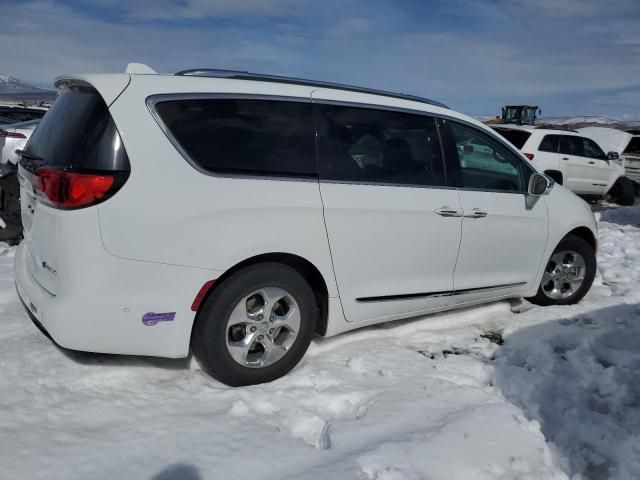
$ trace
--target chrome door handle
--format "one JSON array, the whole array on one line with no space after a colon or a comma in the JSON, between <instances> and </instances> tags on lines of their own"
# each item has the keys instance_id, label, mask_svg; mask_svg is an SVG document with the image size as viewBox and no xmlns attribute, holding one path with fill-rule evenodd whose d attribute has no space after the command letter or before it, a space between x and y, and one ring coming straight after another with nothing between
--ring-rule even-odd
<instances>
[{"instance_id":1,"label":"chrome door handle","mask_svg":"<svg viewBox=\"0 0 640 480\"><path fill-rule=\"evenodd\" d=\"M450 207L448 206L443 206L433 211L437 214L444 217L462 217L463 215L461 211Z\"/></svg>"},{"instance_id":2,"label":"chrome door handle","mask_svg":"<svg viewBox=\"0 0 640 480\"><path fill-rule=\"evenodd\" d=\"M484 210L477 208L475 208L471 210L464 210L463 216L466 218L483 218L487 216L488 212Z\"/></svg>"}]
</instances>

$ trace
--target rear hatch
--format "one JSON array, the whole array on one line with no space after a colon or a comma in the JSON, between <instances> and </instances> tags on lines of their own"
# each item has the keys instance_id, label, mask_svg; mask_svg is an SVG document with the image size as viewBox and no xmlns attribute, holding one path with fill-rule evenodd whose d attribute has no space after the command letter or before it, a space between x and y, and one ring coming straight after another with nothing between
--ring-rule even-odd
<instances>
[{"instance_id":1,"label":"rear hatch","mask_svg":"<svg viewBox=\"0 0 640 480\"><path fill-rule=\"evenodd\" d=\"M37 283L52 295L56 295L61 281L64 277L64 265L60 265L62 249L72 250L74 245L65 228L65 223L80 218L78 210L89 208L109 198L124 184L130 171L129 160L106 103L96 90L86 85L77 85L66 88L42 120L21 152L18 171L21 190L21 212L27 249L27 268Z\"/></svg>"}]
</instances>

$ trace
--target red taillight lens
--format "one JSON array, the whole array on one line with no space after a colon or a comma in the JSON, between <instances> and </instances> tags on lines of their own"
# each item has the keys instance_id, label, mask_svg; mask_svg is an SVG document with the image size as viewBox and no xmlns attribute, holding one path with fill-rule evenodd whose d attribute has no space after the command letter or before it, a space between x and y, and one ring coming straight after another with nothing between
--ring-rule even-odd
<instances>
[{"instance_id":1,"label":"red taillight lens","mask_svg":"<svg viewBox=\"0 0 640 480\"><path fill-rule=\"evenodd\" d=\"M23 134L18 132L9 132L4 130L0 130L0 138L11 138L24 139L28 138Z\"/></svg>"},{"instance_id":2,"label":"red taillight lens","mask_svg":"<svg viewBox=\"0 0 640 480\"><path fill-rule=\"evenodd\" d=\"M98 203L115 190L116 179L115 175L105 174L83 173L44 167L36 170L32 183L34 188L44 202L56 208L69 209L88 206Z\"/></svg>"},{"instance_id":3,"label":"red taillight lens","mask_svg":"<svg viewBox=\"0 0 640 480\"><path fill-rule=\"evenodd\" d=\"M524 156L530 161L532 161L534 158L534 154L528 153L524 153Z\"/></svg>"}]
</instances>

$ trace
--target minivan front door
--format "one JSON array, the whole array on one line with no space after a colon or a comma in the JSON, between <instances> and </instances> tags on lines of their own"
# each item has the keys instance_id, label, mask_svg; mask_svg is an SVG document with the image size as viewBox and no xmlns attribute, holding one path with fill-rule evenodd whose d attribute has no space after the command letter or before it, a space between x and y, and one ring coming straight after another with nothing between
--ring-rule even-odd
<instances>
[{"instance_id":1,"label":"minivan front door","mask_svg":"<svg viewBox=\"0 0 640 480\"><path fill-rule=\"evenodd\" d=\"M461 223L459 198L456 189L447 188L441 149L434 119L426 116L360 107L322 104L322 91L315 91L314 96L318 141L320 188L335 274L343 309L347 320L353 322L389 320L418 314L447 306L453 289L453 272L459 248Z\"/></svg>"},{"instance_id":2,"label":"minivan front door","mask_svg":"<svg viewBox=\"0 0 640 480\"><path fill-rule=\"evenodd\" d=\"M454 276L454 295L451 303L462 304L480 300L518 294L530 289L538 271L547 242L548 229L546 204L542 199L529 197L526 192L528 180L532 172L526 161L487 134L472 126L446 120L441 121L448 166L456 177L463 213L461 245Z\"/></svg>"}]
</instances>

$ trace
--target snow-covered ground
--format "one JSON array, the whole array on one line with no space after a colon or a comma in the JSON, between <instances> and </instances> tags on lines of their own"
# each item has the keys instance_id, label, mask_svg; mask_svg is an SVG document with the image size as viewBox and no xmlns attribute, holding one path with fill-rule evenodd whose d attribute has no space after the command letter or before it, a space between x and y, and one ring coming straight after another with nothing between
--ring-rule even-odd
<instances>
[{"instance_id":1,"label":"snow-covered ground","mask_svg":"<svg viewBox=\"0 0 640 480\"><path fill-rule=\"evenodd\" d=\"M518 314L505 302L357 331L314 343L302 363L286 377L270 384L238 389L227 388L204 375L192 360L165 360L62 352L36 330L24 313L14 292L12 268L13 248L0 247L0 479L242 479L462 479L523 479L640 478L640 206L601 211L599 274L591 293L576 307L532 308Z\"/></svg>"}]
</instances>

